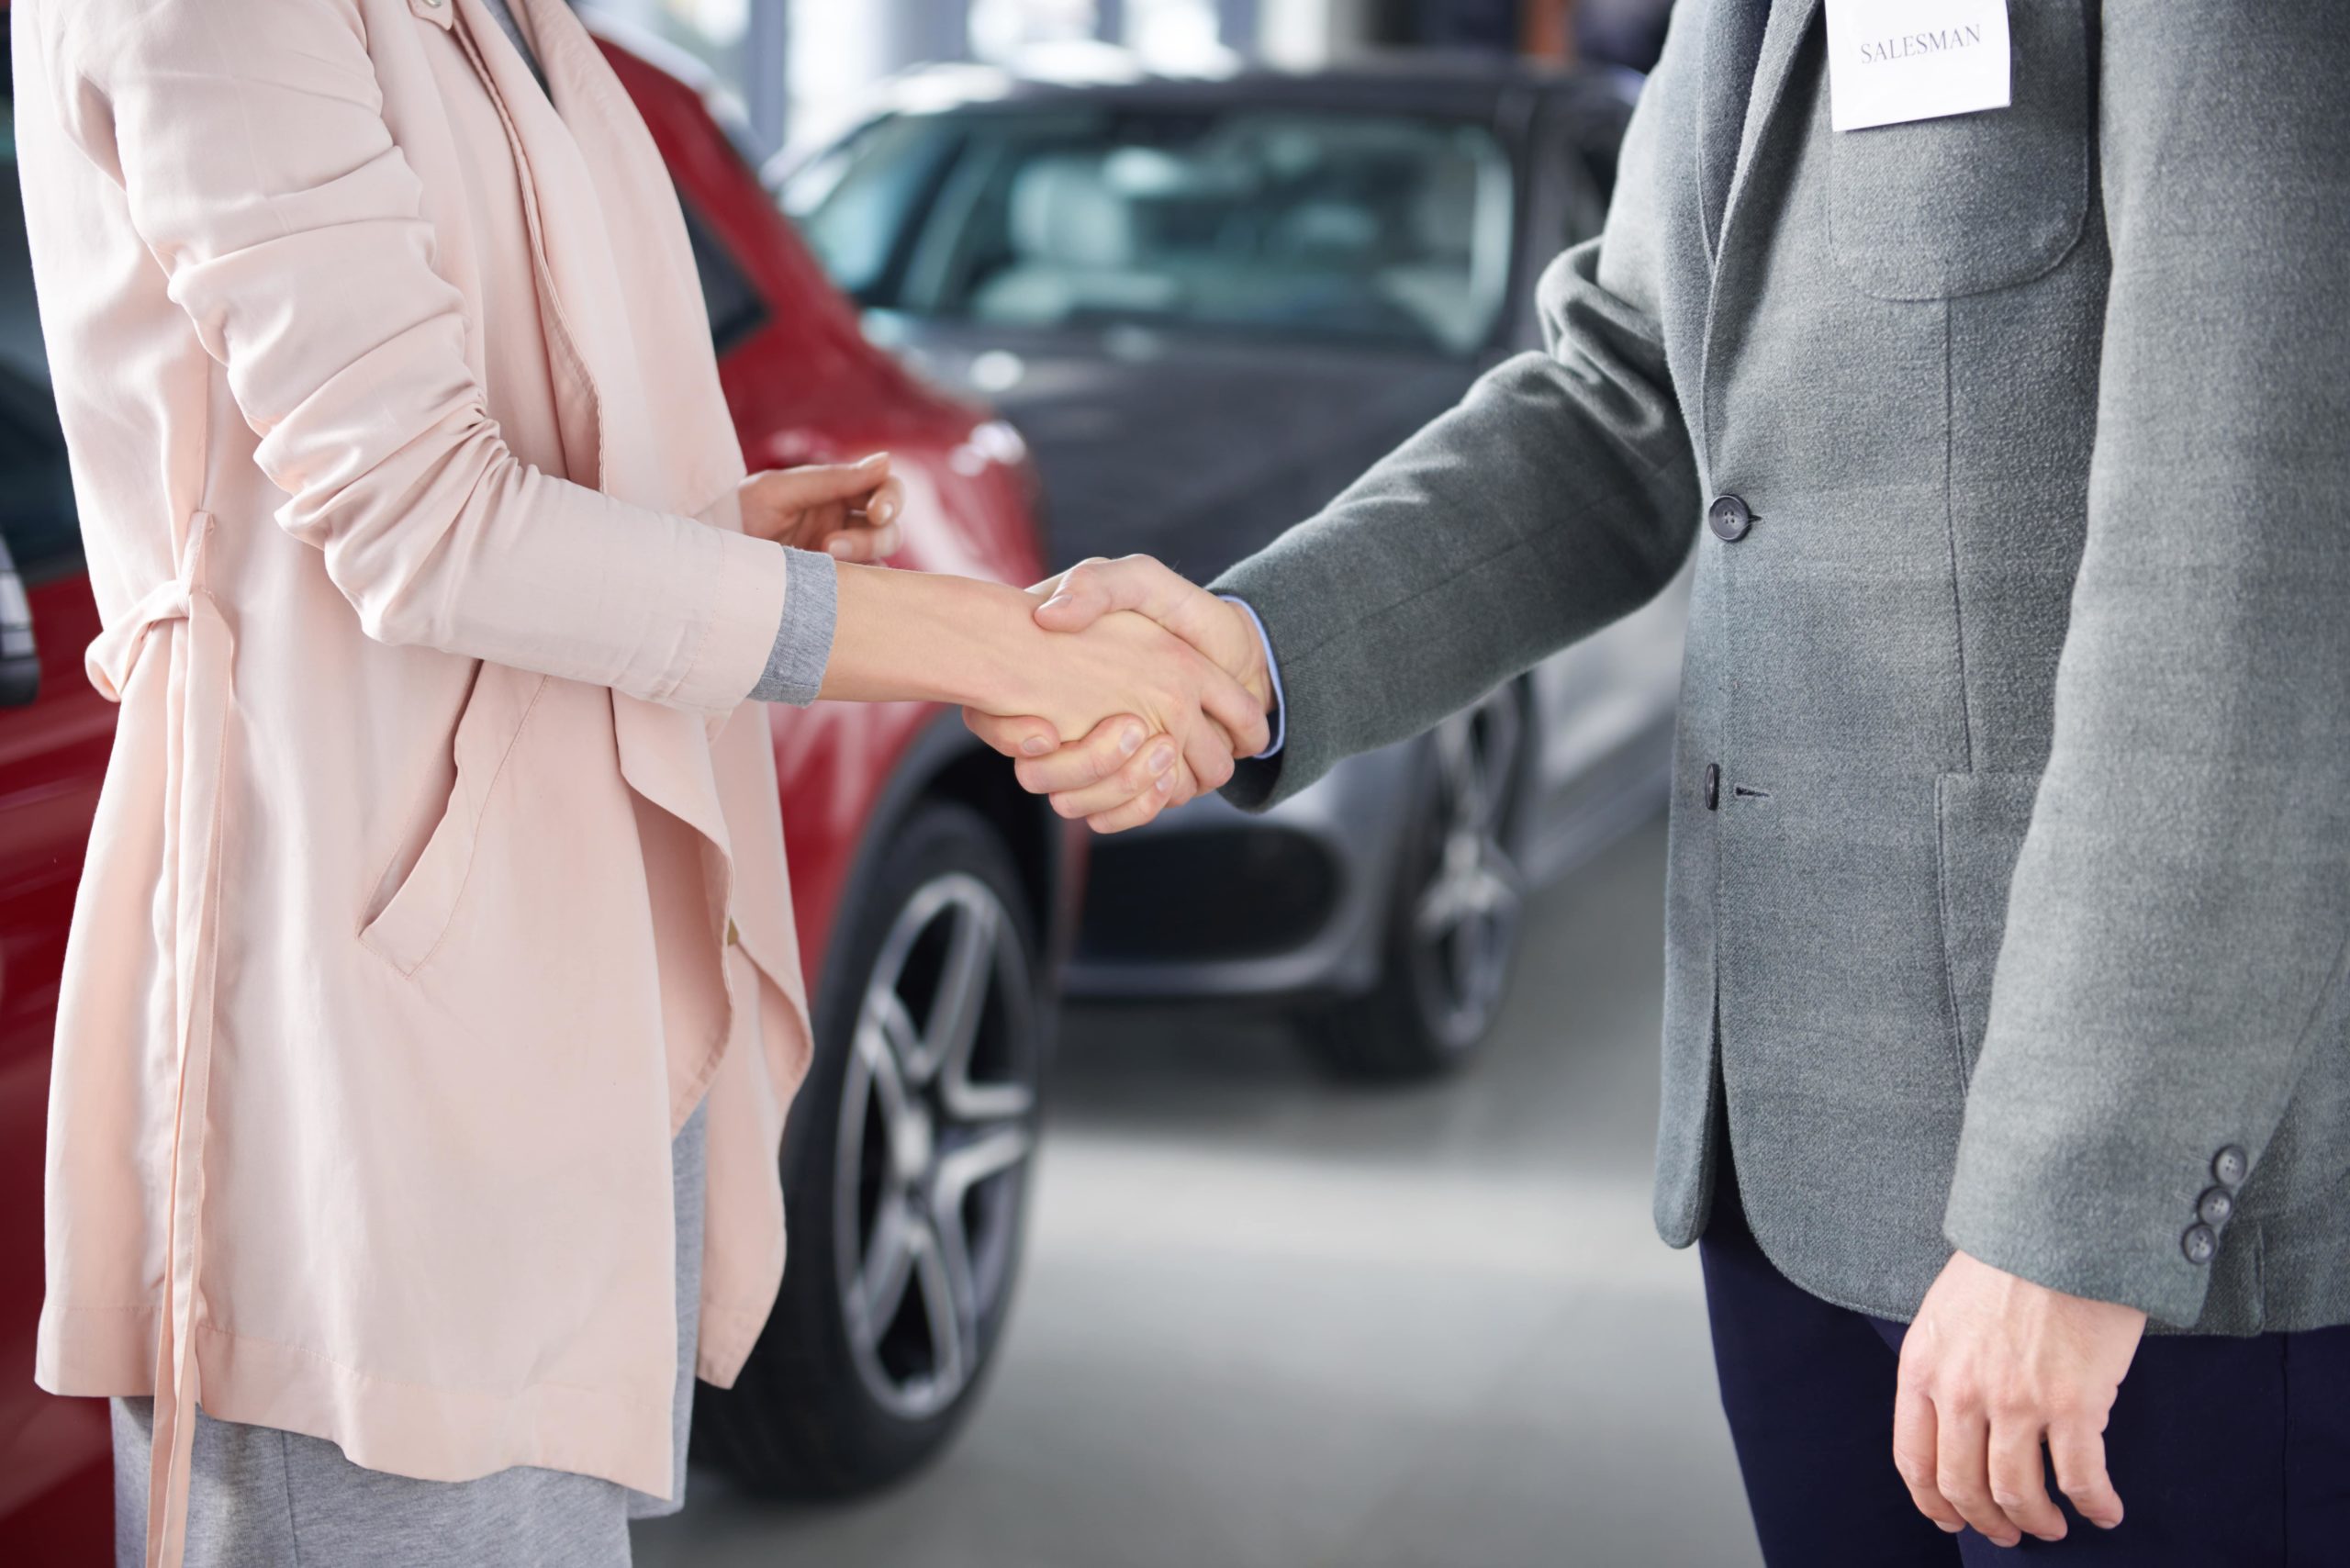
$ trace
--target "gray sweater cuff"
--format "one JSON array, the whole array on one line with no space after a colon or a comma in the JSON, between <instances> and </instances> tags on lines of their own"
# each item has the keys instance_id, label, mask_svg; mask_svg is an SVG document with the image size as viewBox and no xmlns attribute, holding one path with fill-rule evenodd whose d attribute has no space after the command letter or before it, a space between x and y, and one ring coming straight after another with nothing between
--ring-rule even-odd
<instances>
[{"instance_id":1,"label":"gray sweater cuff","mask_svg":"<svg viewBox=\"0 0 2350 1568\"><path fill-rule=\"evenodd\" d=\"M837 581L836 562L828 554L786 547L789 559L785 598L778 631L760 679L749 694L753 700L805 707L815 700L829 660L835 627Z\"/></svg>"}]
</instances>

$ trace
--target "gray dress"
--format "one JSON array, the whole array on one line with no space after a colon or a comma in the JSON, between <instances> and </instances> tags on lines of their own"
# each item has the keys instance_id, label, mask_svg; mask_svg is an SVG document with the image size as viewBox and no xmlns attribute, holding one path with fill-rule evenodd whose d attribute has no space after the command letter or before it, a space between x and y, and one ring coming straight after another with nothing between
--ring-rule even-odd
<instances>
[{"instance_id":1,"label":"gray dress","mask_svg":"<svg viewBox=\"0 0 2350 1568\"><path fill-rule=\"evenodd\" d=\"M336 1445L318 1438L216 1419L198 1411L193 1438L185 1568L620 1568L630 1563L629 1518L672 1513L683 1505L686 1443L694 1383L703 1225L706 1107L697 1107L673 1143L679 1356L673 1409L676 1472L668 1501L597 1477L521 1465L469 1482L432 1482L366 1470L347 1460ZM139 1568L144 1553L152 1427L151 1398L113 1398L117 1568Z\"/></svg>"}]
</instances>

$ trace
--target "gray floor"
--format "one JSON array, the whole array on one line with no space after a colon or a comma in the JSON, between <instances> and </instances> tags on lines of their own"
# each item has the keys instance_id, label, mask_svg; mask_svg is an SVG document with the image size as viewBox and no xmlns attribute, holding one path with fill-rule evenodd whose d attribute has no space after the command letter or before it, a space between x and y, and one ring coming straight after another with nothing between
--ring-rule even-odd
<instances>
[{"instance_id":1,"label":"gray floor","mask_svg":"<svg viewBox=\"0 0 2350 1568\"><path fill-rule=\"evenodd\" d=\"M1662 827L1652 823L1533 903L1508 1015L1488 1058L1458 1082L1402 1092L1348 1092L1315 1077L1270 1028L1194 1014L1090 1011L1070 1019L1035 1209L1029 1267L994 1384L957 1446L912 1485L854 1506L799 1511L757 1503L698 1470L682 1516L638 1528L638 1563L915 1568L1691 1568L1757 1563L1707 1352L1696 1259L1656 1242L1647 1215L1656 1085Z\"/></svg>"}]
</instances>

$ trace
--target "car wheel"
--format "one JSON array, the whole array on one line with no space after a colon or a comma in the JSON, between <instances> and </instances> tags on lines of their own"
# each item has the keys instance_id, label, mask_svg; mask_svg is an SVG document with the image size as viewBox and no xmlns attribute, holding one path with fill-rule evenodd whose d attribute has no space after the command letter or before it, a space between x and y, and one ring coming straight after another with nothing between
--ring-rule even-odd
<instances>
[{"instance_id":1,"label":"car wheel","mask_svg":"<svg viewBox=\"0 0 2350 1568\"><path fill-rule=\"evenodd\" d=\"M968 1411L994 1355L1021 1260L1024 1203L1037 1132L1046 1040L1038 948L1003 839L979 814L957 804L923 805L897 834L827 958L816 1014L817 1054L793 1107L783 1159L791 1259L769 1324L732 1390L702 1389L696 1428L703 1449L762 1492L798 1496L843 1495L886 1484L922 1464L941 1447Z\"/></svg>"},{"instance_id":2,"label":"car wheel","mask_svg":"<svg viewBox=\"0 0 2350 1568\"><path fill-rule=\"evenodd\" d=\"M1456 1070L1478 1051L1499 1013L1516 951L1523 894L1522 878L1508 846L1525 767L1527 725L1524 700L1516 687L1509 686L1440 723L1418 750L1411 818L1402 838L1377 982L1370 992L1315 1010L1302 1020L1305 1040L1317 1058L1346 1077L1394 1080L1429 1077Z\"/></svg>"}]
</instances>

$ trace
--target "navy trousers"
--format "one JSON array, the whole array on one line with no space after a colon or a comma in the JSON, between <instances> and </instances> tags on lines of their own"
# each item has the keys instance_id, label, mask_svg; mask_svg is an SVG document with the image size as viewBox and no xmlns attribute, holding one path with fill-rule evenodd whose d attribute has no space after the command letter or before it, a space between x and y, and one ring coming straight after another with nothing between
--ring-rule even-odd
<instances>
[{"instance_id":1,"label":"navy trousers","mask_svg":"<svg viewBox=\"0 0 2350 1568\"><path fill-rule=\"evenodd\" d=\"M2106 1431L2108 1470L2125 1507L2124 1522L2109 1532L2085 1522L2048 1478L2049 1493L2066 1515L2067 1537L2053 1544L2030 1538L2004 1551L1972 1529L1949 1537L1915 1510L1891 1461L1891 1418L1903 1325L1825 1303L1786 1280L1762 1253L1745 1223L1725 1145L1714 1210L1699 1244L1720 1391L1763 1554L1771 1568L1852 1564L1877 1568L1986 1568L2026 1557L2069 1568L2344 1568L2350 1563L2350 1327L2242 1338L2151 1336L2142 1342Z\"/></svg>"}]
</instances>

